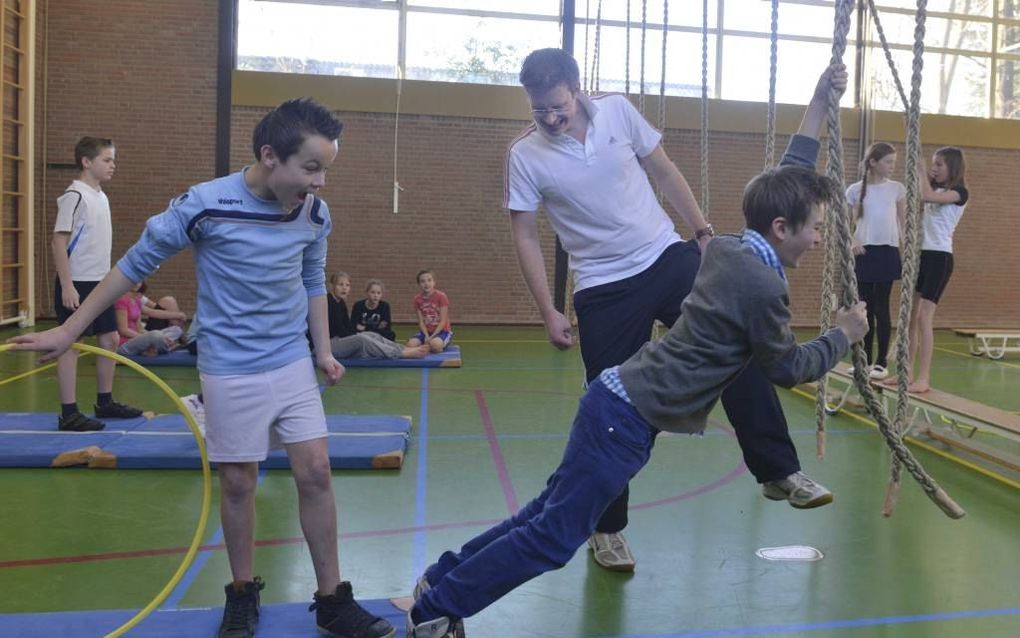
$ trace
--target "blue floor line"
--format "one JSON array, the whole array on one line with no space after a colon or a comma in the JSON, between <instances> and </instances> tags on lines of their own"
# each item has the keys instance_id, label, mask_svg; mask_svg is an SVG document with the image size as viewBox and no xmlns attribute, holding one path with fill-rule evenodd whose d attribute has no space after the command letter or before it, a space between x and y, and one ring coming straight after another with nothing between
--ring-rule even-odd
<instances>
[{"instance_id":1,"label":"blue floor line","mask_svg":"<svg viewBox=\"0 0 1020 638\"><path fill-rule=\"evenodd\" d=\"M501 440L565 440L569 434L565 432L560 434L556 433L530 433L508 434L497 434L497 438ZM486 440L486 434L450 434L448 435L435 435L431 437L431 441L454 440ZM865 429L841 430L826 428L826 434L831 435L873 435L873 431ZM816 429L806 429L790 430L791 436L815 435ZM714 429L705 432L702 436L709 437L715 437L720 436L731 437L730 433ZM664 433L659 441L671 439L684 439L693 435L683 434Z\"/></svg>"},{"instance_id":2,"label":"blue floor line","mask_svg":"<svg viewBox=\"0 0 1020 638\"><path fill-rule=\"evenodd\" d=\"M215 550L204 550L199 552L175 588L161 606L163 610L179 609L181 602L203 569ZM205 545L216 545L223 542L223 529L221 524ZM266 469L260 469L256 488L261 485L266 475Z\"/></svg>"},{"instance_id":3,"label":"blue floor line","mask_svg":"<svg viewBox=\"0 0 1020 638\"><path fill-rule=\"evenodd\" d=\"M795 623L779 625L769 625L701 630L663 634L634 634L621 636L617 638L726 638L734 636L755 636L836 629L929 622L935 622L965 619L1020 615L1020 607L977 610L967 610L926 614L836 620L811 623Z\"/></svg>"},{"instance_id":4,"label":"blue floor line","mask_svg":"<svg viewBox=\"0 0 1020 638\"><path fill-rule=\"evenodd\" d=\"M417 442L418 446L416 480L416 493L414 525L419 530L423 530L426 523L426 504L428 467L427 463L428 441L428 390L429 378L428 369L422 369L420 407ZM426 566L426 532L417 530L414 535L412 549L412 569L415 578L423 572Z\"/></svg>"}]
</instances>

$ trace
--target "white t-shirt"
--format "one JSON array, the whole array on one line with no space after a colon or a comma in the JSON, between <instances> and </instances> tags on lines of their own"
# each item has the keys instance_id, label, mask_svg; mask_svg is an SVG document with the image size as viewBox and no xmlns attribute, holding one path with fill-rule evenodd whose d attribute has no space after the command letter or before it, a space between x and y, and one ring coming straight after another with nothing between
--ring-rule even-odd
<instances>
[{"instance_id":1,"label":"white t-shirt","mask_svg":"<svg viewBox=\"0 0 1020 638\"><path fill-rule=\"evenodd\" d=\"M93 188L80 180L74 180L57 200L58 209L54 232L69 233L68 253L71 277L75 281L101 281L111 269L112 231L111 213L108 198L104 192Z\"/></svg>"},{"instance_id":2,"label":"white t-shirt","mask_svg":"<svg viewBox=\"0 0 1020 638\"><path fill-rule=\"evenodd\" d=\"M905 188L902 183L890 180L868 185L863 205L863 216L857 217L862 187L862 182L856 182L847 188L846 197L852 214L858 223L853 237L863 245L875 245L899 246L899 226L897 212L897 203L905 200Z\"/></svg>"},{"instance_id":3,"label":"white t-shirt","mask_svg":"<svg viewBox=\"0 0 1020 638\"><path fill-rule=\"evenodd\" d=\"M963 213L969 198L969 194L966 188L959 186L953 188L960 196L958 202L951 204L942 204L930 203L925 205L923 220L924 239L922 245L922 250L940 251L952 253L952 242L954 231ZM938 188L935 192L945 192L945 188Z\"/></svg>"},{"instance_id":4,"label":"white t-shirt","mask_svg":"<svg viewBox=\"0 0 1020 638\"><path fill-rule=\"evenodd\" d=\"M549 136L533 123L509 146L506 163L504 207L512 211L535 212L543 206L570 259L575 291L623 279L639 273L651 266L668 246L681 240L672 221L657 201L646 172L637 160L649 155L658 147L661 137L623 95L607 95L589 99L579 94L578 100L590 117L584 145L569 135Z\"/></svg>"}]
</instances>

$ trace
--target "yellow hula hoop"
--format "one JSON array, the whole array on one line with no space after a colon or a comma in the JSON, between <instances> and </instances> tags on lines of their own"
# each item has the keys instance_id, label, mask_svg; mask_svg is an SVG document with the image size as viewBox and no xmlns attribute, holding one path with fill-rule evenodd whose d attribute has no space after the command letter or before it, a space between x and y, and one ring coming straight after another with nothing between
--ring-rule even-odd
<instances>
[{"instance_id":1,"label":"yellow hula hoop","mask_svg":"<svg viewBox=\"0 0 1020 638\"><path fill-rule=\"evenodd\" d=\"M75 342L72 347L77 350L112 359L140 373L158 387L171 399L178 410L183 416L198 445L201 460L203 479L203 491L202 506L199 520L190 545L182 561L169 581L151 602L150 602L134 616L115 630L107 634L105 638L117 638L133 628L154 611L167 598L177 585L195 558L205 532L211 503L211 472L204 441L192 416L175 392L159 377L139 364L113 352L93 346ZM0 344L0 352L13 349L11 344Z\"/></svg>"}]
</instances>

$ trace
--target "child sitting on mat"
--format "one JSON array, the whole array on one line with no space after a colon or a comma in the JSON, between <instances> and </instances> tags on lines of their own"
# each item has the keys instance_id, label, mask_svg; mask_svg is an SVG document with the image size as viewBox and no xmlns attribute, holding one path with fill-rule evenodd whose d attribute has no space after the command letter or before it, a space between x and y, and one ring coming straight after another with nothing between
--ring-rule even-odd
<instances>
[{"instance_id":1,"label":"child sitting on mat","mask_svg":"<svg viewBox=\"0 0 1020 638\"><path fill-rule=\"evenodd\" d=\"M424 344L428 346L433 353L442 352L449 344L453 336L449 315L449 301L446 294L436 289L433 271L425 269L418 272L416 280L422 291L415 296L414 303L418 321L419 331L406 343L410 347L416 347Z\"/></svg>"},{"instance_id":2,"label":"child sitting on mat","mask_svg":"<svg viewBox=\"0 0 1020 638\"><path fill-rule=\"evenodd\" d=\"M375 332L358 332L347 310L346 300L351 289L350 277L347 273L341 271L330 276L330 291L328 295L329 332L331 352L336 359L375 359L424 358L429 352L428 347L423 345L413 346L402 346Z\"/></svg>"},{"instance_id":3,"label":"child sitting on mat","mask_svg":"<svg viewBox=\"0 0 1020 638\"><path fill-rule=\"evenodd\" d=\"M124 355L135 355L154 356L167 353L174 349L183 332L179 325L170 325L162 329L145 330L140 326L140 319L143 314L142 292L145 282L139 282L131 290L120 297L114 304L118 333L120 341L117 353Z\"/></svg>"},{"instance_id":4,"label":"child sitting on mat","mask_svg":"<svg viewBox=\"0 0 1020 638\"><path fill-rule=\"evenodd\" d=\"M396 341L396 335L392 328L391 310L389 304L381 299L384 293L384 286L382 281L378 279L369 279L366 285L366 298L355 303L351 315L352 320L358 332L374 332L392 341Z\"/></svg>"}]
</instances>

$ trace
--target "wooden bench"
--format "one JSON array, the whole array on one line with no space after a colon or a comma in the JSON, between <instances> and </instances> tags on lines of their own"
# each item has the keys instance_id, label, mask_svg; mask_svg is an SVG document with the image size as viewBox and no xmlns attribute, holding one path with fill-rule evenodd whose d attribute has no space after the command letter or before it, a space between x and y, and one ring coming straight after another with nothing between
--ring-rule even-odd
<instances>
[{"instance_id":1,"label":"wooden bench","mask_svg":"<svg viewBox=\"0 0 1020 638\"><path fill-rule=\"evenodd\" d=\"M954 333L968 338L970 354L977 356L987 355L989 358L997 360L1003 358L1007 352L1020 352L1020 331L1011 331L999 329L977 329L971 328L961 329L954 329Z\"/></svg>"},{"instance_id":2,"label":"wooden bench","mask_svg":"<svg viewBox=\"0 0 1020 638\"><path fill-rule=\"evenodd\" d=\"M977 441L975 435L980 432L993 432L999 436L1020 443L1020 415L983 404L933 388L927 393L908 393L910 407L907 434L922 434L942 443L1006 468L1020 474L1020 459L1003 450ZM857 390L848 364L842 362L829 374L830 382L845 384L836 405L827 404L826 411L830 414L834 414L844 407L849 396ZM894 417L896 389L873 380L869 382L880 396L890 418Z\"/></svg>"}]
</instances>

